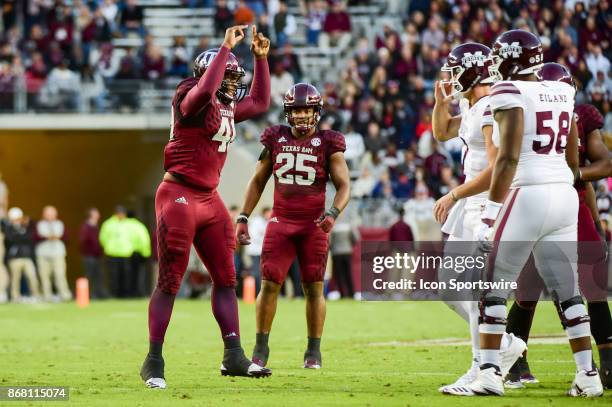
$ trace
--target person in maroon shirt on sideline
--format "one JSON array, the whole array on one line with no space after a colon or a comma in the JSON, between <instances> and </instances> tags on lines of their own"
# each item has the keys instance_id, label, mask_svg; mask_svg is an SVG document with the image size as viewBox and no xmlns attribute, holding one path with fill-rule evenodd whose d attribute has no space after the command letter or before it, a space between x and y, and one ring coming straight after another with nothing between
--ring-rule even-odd
<instances>
[{"instance_id":1,"label":"person in maroon shirt on sideline","mask_svg":"<svg viewBox=\"0 0 612 407\"><path fill-rule=\"evenodd\" d=\"M91 296L94 299L103 299L108 297L108 293L106 287L101 265L101 259L103 252L99 239L99 225L100 213L97 208L90 208L87 212L87 218L81 226L79 234L79 246L84 274L88 278Z\"/></svg>"},{"instance_id":2,"label":"person in maroon shirt on sideline","mask_svg":"<svg viewBox=\"0 0 612 407\"><path fill-rule=\"evenodd\" d=\"M141 377L149 388L166 388L162 347L175 299L188 264L190 249L193 244L213 281L211 304L213 313L219 325L225 348L221 371L222 375L256 377L269 376L272 371L252 363L245 355L240 342L238 307L235 289L236 277L233 254L236 245L233 235L233 223L226 206L216 190L229 146L236 136L234 123L250 119L267 111L270 100L270 81L267 57L271 42L253 26L251 50L255 59L254 77L249 95L240 99L241 81L245 73L235 56L230 52L245 36L246 25L227 28L222 45L217 49L208 50L199 55L194 62L194 76L179 83L172 103L171 137L164 150L164 178L157 191L155 199L159 264L158 281L149 303L149 351L141 369Z\"/></svg>"},{"instance_id":3,"label":"person in maroon shirt on sideline","mask_svg":"<svg viewBox=\"0 0 612 407\"><path fill-rule=\"evenodd\" d=\"M326 49L330 47L330 45L335 46L341 49L345 49L349 44L351 40L351 24L349 14L345 11L343 2L340 0L334 0L332 4L331 10L326 16L323 26L323 31L319 36L319 47Z\"/></svg>"}]
</instances>

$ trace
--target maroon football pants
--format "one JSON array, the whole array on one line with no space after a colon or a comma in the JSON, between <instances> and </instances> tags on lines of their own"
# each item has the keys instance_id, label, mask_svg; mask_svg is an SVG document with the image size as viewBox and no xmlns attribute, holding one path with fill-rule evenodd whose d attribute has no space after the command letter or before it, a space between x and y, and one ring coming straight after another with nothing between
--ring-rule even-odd
<instances>
[{"instance_id":1,"label":"maroon football pants","mask_svg":"<svg viewBox=\"0 0 612 407\"><path fill-rule=\"evenodd\" d=\"M323 281L327 260L329 244L329 235L315 225L314 219L300 220L295 220L274 214L267 226L262 250L261 261L262 279L272 281L278 284L282 284L292 263L297 256L300 268L301 279L303 283Z\"/></svg>"},{"instance_id":2,"label":"maroon football pants","mask_svg":"<svg viewBox=\"0 0 612 407\"><path fill-rule=\"evenodd\" d=\"M178 183L163 181L158 188L155 201L157 224L159 267L158 287L166 293L175 295L178 291L188 263L192 243L209 273L214 284L219 287L228 287L236 285L236 275L233 257L235 245L233 222L228 211L217 191L201 191Z\"/></svg>"}]
</instances>

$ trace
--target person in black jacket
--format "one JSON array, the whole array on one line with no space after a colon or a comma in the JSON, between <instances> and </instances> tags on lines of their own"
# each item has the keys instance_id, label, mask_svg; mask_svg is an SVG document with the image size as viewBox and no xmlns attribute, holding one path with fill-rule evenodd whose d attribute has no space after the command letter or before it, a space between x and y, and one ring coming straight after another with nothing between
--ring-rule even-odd
<instances>
[{"instance_id":1,"label":"person in black jacket","mask_svg":"<svg viewBox=\"0 0 612 407\"><path fill-rule=\"evenodd\" d=\"M34 253L34 231L32 225L24 216L23 212L20 208L14 207L8 211L8 222L3 223L3 232L5 236L6 254L5 254L8 266L11 276L11 301L18 302L21 300L21 293L20 286L22 272L27 277L30 294L36 299L40 298L39 285L36 273L33 259Z\"/></svg>"}]
</instances>

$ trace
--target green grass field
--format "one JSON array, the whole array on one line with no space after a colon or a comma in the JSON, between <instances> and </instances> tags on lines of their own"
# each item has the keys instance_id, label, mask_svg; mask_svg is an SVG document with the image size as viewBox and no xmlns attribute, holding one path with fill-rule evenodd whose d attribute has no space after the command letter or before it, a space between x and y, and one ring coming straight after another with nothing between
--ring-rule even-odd
<instances>
[{"instance_id":1,"label":"green grass field","mask_svg":"<svg viewBox=\"0 0 612 407\"><path fill-rule=\"evenodd\" d=\"M345 301L329 303L325 334L322 342L323 370L306 372L301 366L306 341L303 301L281 301L270 340L272 377L268 379L226 378L219 375L222 346L209 303L200 301L177 301L165 344L167 390L145 389L137 373L147 350L147 301L134 301L93 303L89 308L79 309L73 304L0 306L0 386L19 385L54 385L70 387L70 404L88 406L140 406L151 405L210 406L223 405L246 406L395 406L468 405L472 406L579 405L612 405L612 390L599 399L571 399L563 396L572 381L574 365L568 346L560 341L536 340L530 346L530 364L541 383L522 390L509 390L504 398L458 398L439 395L437 387L453 380L468 367L471 352L466 342L452 345L452 339L468 340L465 324L440 302L363 302ZM561 336L562 332L553 307L549 303L540 305L534 324L533 336ZM243 344L249 355L254 342L254 305L241 305L241 321ZM16 402L10 405L34 405L39 403Z\"/></svg>"}]
</instances>

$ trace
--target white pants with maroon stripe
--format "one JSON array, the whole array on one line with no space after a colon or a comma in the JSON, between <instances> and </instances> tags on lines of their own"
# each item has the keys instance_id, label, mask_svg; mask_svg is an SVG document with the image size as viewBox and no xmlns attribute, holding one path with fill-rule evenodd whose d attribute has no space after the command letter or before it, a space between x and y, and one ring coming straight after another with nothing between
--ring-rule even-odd
<instances>
[{"instance_id":1,"label":"white pants with maroon stripe","mask_svg":"<svg viewBox=\"0 0 612 407\"><path fill-rule=\"evenodd\" d=\"M516 281L532 252L539 273L551 293L556 292L561 302L579 295L577 272L577 237L578 195L572 185L563 183L551 184L525 186L511 190L497 219L495 226L495 241L499 243L496 250L490 254L488 276L488 281ZM509 289L491 290L486 296L507 298L510 293Z\"/></svg>"}]
</instances>

